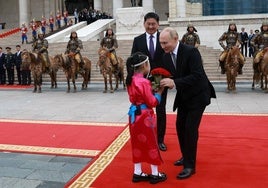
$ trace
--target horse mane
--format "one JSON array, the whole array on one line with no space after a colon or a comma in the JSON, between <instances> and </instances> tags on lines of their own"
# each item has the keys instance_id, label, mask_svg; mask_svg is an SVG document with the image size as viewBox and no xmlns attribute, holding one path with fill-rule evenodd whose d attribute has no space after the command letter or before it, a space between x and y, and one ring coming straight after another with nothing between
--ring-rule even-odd
<instances>
[{"instance_id":1,"label":"horse mane","mask_svg":"<svg viewBox=\"0 0 268 188\"><path fill-rule=\"evenodd\" d=\"M230 63L231 62L231 58L235 55L239 56L238 57L239 60L240 51L238 47L234 46L235 47L230 48L227 55L226 62L226 63Z\"/></svg>"}]
</instances>

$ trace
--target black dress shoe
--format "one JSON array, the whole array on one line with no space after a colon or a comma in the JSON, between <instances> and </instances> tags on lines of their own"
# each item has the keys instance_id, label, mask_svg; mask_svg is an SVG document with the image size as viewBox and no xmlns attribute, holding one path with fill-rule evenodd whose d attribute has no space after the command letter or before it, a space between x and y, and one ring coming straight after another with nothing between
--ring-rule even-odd
<instances>
[{"instance_id":1,"label":"black dress shoe","mask_svg":"<svg viewBox=\"0 0 268 188\"><path fill-rule=\"evenodd\" d=\"M185 179L191 177L194 173L195 175L195 169L191 168L185 168L177 175L177 179Z\"/></svg>"},{"instance_id":2,"label":"black dress shoe","mask_svg":"<svg viewBox=\"0 0 268 188\"><path fill-rule=\"evenodd\" d=\"M150 176L149 175L142 172L140 175L134 174L133 175L132 182L137 183L135 182L148 181L150 180Z\"/></svg>"},{"instance_id":3,"label":"black dress shoe","mask_svg":"<svg viewBox=\"0 0 268 188\"><path fill-rule=\"evenodd\" d=\"M159 143L158 145L160 150L162 151L166 151L167 149L166 145L163 143Z\"/></svg>"},{"instance_id":4,"label":"black dress shoe","mask_svg":"<svg viewBox=\"0 0 268 188\"><path fill-rule=\"evenodd\" d=\"M167 178L166 174L164 173L160 173L159 171L158 175L150 175L150 184L155 184L159 182L165 181Z\"/></svg>"},{"instance_id":5,"label":"black dress shoe","mask_svg":"<svg viewBox=\"0 0 268 188\"><path fill-rule=\"evenodd\" d=\"M177 166L182 166L183 164L183 157L178 160L174 162L174 165Z\"/></svg>"}]
</instances>

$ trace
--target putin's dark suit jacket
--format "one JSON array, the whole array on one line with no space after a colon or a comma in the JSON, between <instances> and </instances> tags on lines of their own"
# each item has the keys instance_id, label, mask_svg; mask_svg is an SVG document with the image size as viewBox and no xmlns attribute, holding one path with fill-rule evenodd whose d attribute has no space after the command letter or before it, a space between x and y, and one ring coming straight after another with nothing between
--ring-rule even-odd
<instances>
[{"instance_id":1,"label":"putin's dark suit jacket","mask_svg":"<svg viewBox=\"0 0 268 188\"><path fill-rule=\"evenodd\" d=\"M176 69L175 68L172 61L171 56L169 53L164 54L163 59L163 64L166 69L170 71L173 77L176 86L177 92L173 107L174 111L182 105L187 108L195 108L201 106L205 106L210 104L210 99L216 97L214 88L208 79L205 72L203 67L202 62L201 56L197 48L180 43L177 54Z\"/></svg>"}]
</instances>

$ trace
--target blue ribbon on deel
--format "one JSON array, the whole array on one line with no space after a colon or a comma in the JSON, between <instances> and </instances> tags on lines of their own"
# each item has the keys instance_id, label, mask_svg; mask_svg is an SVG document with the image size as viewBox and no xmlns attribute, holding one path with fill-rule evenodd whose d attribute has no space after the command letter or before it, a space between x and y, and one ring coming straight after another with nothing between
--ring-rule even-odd
<instances>
[{"instance_id":1,"label":"blue ribbon on deel","mask_svg":"<svg viewBox=\"0 0 268 188\"><path fill-rule=\"evenodd\" d=\"M134 105L132 103L129 109L128 115L130 116L131 120L131 124L135 122L135 117L136 117L135 113L137 109L137 105ZM145 109L148 107L144 104L141 104L140 106L141 110Z\"/></svg>"}]
</instances>

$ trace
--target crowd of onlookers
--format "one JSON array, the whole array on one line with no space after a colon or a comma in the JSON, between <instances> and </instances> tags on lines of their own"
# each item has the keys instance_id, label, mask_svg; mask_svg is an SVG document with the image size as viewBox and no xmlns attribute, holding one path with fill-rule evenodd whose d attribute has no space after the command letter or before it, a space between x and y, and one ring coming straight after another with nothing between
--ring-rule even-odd
<instances>
[{"instance_id":1,"label":"crowd of onlookers","mask_svg":"<svg viewBox=\"0 0 268 188\"><path fill-rule=\"evenodd\" d=\"M89 24L99 19L111 19L112 17L111 15L106 13L107 12L103 12L99 10L97 10L90 8L89 9L85 8L79 12L78 13L76 8L74 12L75 19L75 23L83 21L87 21L87 24Z\"/></svg>"}]
</instances>

